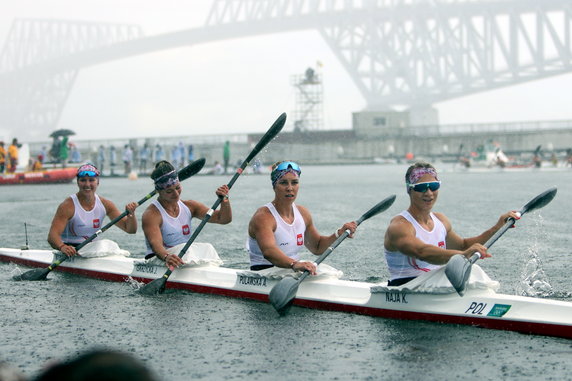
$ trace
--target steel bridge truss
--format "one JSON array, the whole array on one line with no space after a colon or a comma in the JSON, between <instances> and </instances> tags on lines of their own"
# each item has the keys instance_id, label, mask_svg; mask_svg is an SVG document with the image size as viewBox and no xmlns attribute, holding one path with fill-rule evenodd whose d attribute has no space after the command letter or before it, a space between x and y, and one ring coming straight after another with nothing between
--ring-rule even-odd
<instances>
[{"instance_id":1,"label":"steel bridge truss","mask_svg":"<svg viewBox=\"0 0 572 381\"><path fill-rule=\"evenodd\" d=\"M165 48L229 38L237 29L242 36L305 29L317 29L340 61L365 99L370 110L386 110L398 106L422 109L441 101L474 93L565 73L572 70L571 56L572 2L568 0L490 0L485 3L467 0L214 0L204 28L145 39L139 26L62 21L36 20L17 20L13 25L0 57L0 130L14 127L40 132L55 127L80 68L111 59Z\"/></svg>"},{"instance_id":2,"label":"steel bridge truss","mask_svg":"<svg viewBox=\"0 0 572 381\"><path fill-rule=\"evenodd\" d=\"M396 106L425 107L437 102L474 93L564 73L572 71L571 27L572 21L572 2L568 0L503 0L482 2L454 0L261 0L216 0L207 21L210 26L232 23L253 23L275 18L277 26L294 17L304 24L306 19L312 21L353 80L366 100L369 109L383 110Z\"/></svg>"},{"instance_id":3,"label":"steel bridge truss","mask_svg":"<svg viewBox=\"0 0 572 381\"><path fill-rule=\"evenodd\" d=\"M76 79L79 69L59 64L59 60L63 57L142 37L143 33L138 26L79 22L38 20L16 20L12 26L0 57L0 129L14 127L26 129L30 132L51 129L56 125Z\"/></svg>"}]
</instances>

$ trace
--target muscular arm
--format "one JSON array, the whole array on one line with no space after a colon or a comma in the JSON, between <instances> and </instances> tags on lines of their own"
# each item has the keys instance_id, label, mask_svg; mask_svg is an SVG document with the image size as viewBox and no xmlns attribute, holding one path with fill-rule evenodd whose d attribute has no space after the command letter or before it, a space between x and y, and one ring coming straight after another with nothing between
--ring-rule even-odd
<instances>
[{"instance_id":1,"label":"muscular arm","mask_svg":"<svg viewBox=\"0 0 572 381\"><path fill-rule=\"evenodd\" d=\"M163 245L163 240L161 230L162 218L160 213L154 205L150 205L143 214L142 219L142 226L145 237L149 243L153 251L159 258L164 259L168 253L167 252Z\"/></svg>"},{"instance_id":2,"label":"muscular arm","mask_svg":"<svg viewBox=\"0 0 572 381\"><path fill-rule=\"evenodd\" d=\"M117 222L116 225L117 226L124 231L130 234L136 233L137 229L137 220L134 211L137 206L138 205L134 202L127 204L126 209L131 211L130 213ZM100 196L100 199L104 206L106 210L106 215L112 220L120 215L121 213L114 204L113 202Z\"/></svg>"},{"instance_id":3,"label":"muscular arm","mask_svg":"<svg viewBox=\"0 0 572 381\"><path fill-rule=\"evenodd\" d=\"M306 225L305 238L305 245L309 251L316 255L322 254L337 238L335 233L328 236L321 236L314 224L310 213L304 206L297 205L298 209L303 217ZM349 238L353 238L357 225L355 221L344 223L341 228L337 229L338 234L342 234L346 230L350 230Z\"/></svg>"},{"instance_id":4,"label":"muscular arm","mask_svg":"<svg viewBox=\"0 0 572 381\"><path fill-rule=\"evenodd\" d=\"M232 220L232 210L230 204L229 198L223 198L219 209L213 212L208 222L212 223L223 224L229 224ZM205 217L209 209L207 206L197 201L191 200L183 201L191 211L193 216L202 219ZM229 189L227 185L223 185L218 188L216 192L215 192L217 196L223 196L228 195Z\"/></svg>"},{"instance_id":5,"label":"muscular arm","mask_svg":"<svg viewBox=\"0 0 572 381\"><path fill-rule=\"evenodd\" d=\"M69 220L73 217L75 209L74 208L73 201L68 197L59 205L55 214L52 220L47 240L51 247L55 249L60 250L63 244L61 237L64 231L65 227Z\"/></svg>"},{"instance_id":6,"label":"muscular arm","mask_svg":"<svg viewBox=\"0 0 572 381\"><path fill-rule=\"evenodd\" d=\"M404 218L400 216L396 216L392 220L386 232L384 242L385 248L390 251L397 251L414 258L419 259L432 264L439 265L446 264L453 255L458 254L469 255L478 250L475 246L472 252L466 252L454 249L444 249L424 242L416 237L414 227ZM451 230L450 224L443 222L448 232Z\"/></svg>"},{"instance_id":7,"label":"muscular arm","mask_svg":"<svg viewBox=\"0 0 572 381\"><path fill-rule=\"evenodd\" d=\"M497 222L494 226L477 236L468 238L463 238L451 229L451 225L447 218L442 213L436 213L436 216L445 224L446 220L449 227L447 233L447 247L460 250L466 250L474 244L483 244L497 232L505 223L507 219L511 217L515 219L519 219L513 210L500 216Z\"/></svg>"}]
</instances>

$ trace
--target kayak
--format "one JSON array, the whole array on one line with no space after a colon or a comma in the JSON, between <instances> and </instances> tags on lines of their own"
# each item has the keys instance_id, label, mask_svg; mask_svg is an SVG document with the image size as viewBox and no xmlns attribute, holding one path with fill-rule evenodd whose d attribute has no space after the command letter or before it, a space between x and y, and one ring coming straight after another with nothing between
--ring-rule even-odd
<instances>
[{"instance_id":1,"label":"kayak","mask_svg":"<svg viewBox=\"0 0 572 381\"><path fill-rule=\"evenodd\" d=\"M76 176L77 168L69 167L71 168L49 169L38 171L7 173L0 174L0 185L31 184L42 184L65 183L71 182Z\"/></svg>"},{"instance_id":2,"label":"kayak","mask_svg":"<svg viewBox=\"0 0 572 381\"><path fill-rule=\"evenodd\" d=\"M492 329L514 331L529 334L552 336L572 339L572 302L502 294L487 287L468 288L462 298L453 290L442 292L416 292L403 287L399 288L365 282L343 280L338 277L327 274L306 278L300 285L293 304L303 307L361 314L385 318L415 320L468 325ZM183 266L173 271L166 284L166 288L249 299L266 302L271 289L280 281L280 277L268 276L263 272L226 268L206 262ZM54 270L103 280L123 282L131 280L147 283L162 276L166 270L163 264L154 265L142 259L119 255L89 258L72 257ZM61 255L58 251L0 248L0 261L33 267L45 268ZM290 269L276 269L294 275Z\"/></svg>"}]
</instances>

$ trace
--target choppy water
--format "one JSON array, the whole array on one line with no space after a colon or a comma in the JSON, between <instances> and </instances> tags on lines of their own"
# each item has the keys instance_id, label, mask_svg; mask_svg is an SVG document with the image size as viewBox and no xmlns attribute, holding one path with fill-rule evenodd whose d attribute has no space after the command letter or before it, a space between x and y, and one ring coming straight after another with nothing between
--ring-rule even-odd
<instances>
[{"instance_id":1,"label":"choppy water","mask_svg":"<svg viewBox=\"0 0 572 381\"><path fill-rule=\"evenodd\" d=\"M293 307L288 316L280 318L269 304L223 297L177 291L156 297L141 297L128 283L111 283L54 272L46 282L14 282L10 276L17 270L14 264L0 264L1 347L0 357L32 377L48 362L71 356L99 345L133 353L165 380L212 379L302 380L329 379L383 380L472 379L572 380L572 340L561 339L443 324L394 320ZM480 263L493 279L500 280L502 293L519 294L525 292L572 301L572 286L569 281L572 238L568 216L572 215L572 170L555 172L455 172L442 165L440 198L436 209L448 215L456 231L465 236L475 235L490 227L504 210L517 209L550 186L559 187L557 198L538 213L526 215L491 248L494 258ZM396 202L388 211L361 224L356 239L345 241L325 262L344 271L346 279L376 282L388 279L381 250L383 233L390 218L409 204L402 181L406 166L365 166L320 166L304 168L298 203L311 209L317 229L328 234L346 221L355 219L386 196L398 194ZM0 187L0 247L18 247L25 243L24 221L27 225L30 248L47 248L46 237L52 215L63 198L77 190L74 184ZM273 198L268 176L242 176L231 191L234 219L228 226L207 225L196 241L213 243L228 267L246 268L248 261L244 248L247 222L257 207ZM112 199L120 208L128 201L137 200L153 189L150 180L102 179L99 194ZM197 199L210 206L215 200L214 189L231 178L200 176L185 181L183 197ZM142 231L131 237L114 227L104 234L138 257L144 248Z\"/></svg>"}]
</instances>

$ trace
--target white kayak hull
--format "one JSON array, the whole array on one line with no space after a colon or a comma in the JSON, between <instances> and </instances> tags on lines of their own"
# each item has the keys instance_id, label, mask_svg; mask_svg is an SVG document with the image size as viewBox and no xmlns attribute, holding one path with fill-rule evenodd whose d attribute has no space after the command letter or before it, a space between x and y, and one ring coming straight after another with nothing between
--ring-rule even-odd
<instances>
[{"instance_id":1,"label":"white kayak hull","mask_svg":"<svg viewBox=\"0 0 572 381\"><path fill-rule=\"evenodd\" d=\"M395 291L371 293L372 283L341 280L331 277L309 277L299 285L294 305L319 309L340 311L389 318L472 325L480 327L567 338L572 339L572 302L499 294L491 290L469 289L462 298L455 293L435 294ZM170 289L181 289L196 292L251 299L268 302L269 291L280 280L250 275L247 271L207 265L181 268L174 271L165 286ZM163 275L167 268L146 264L143 260L120 256L109 256L97 258L73 258L64 262L54 270L110 281L125 281L131 278L137 281L147 283ZM25 250L0 248L0 261L35 267L46 267L55 260L54 254L47 250Z\"/></svg>"}]
</instances>

